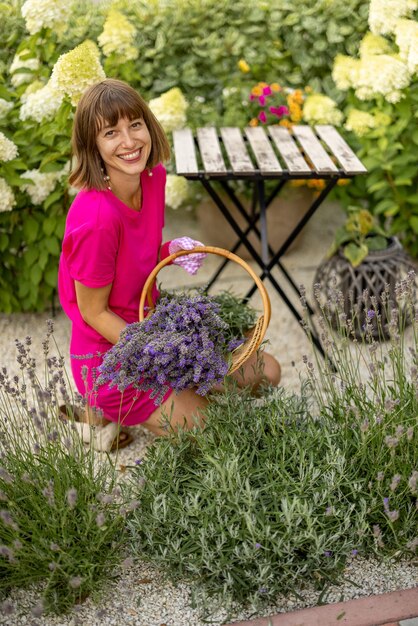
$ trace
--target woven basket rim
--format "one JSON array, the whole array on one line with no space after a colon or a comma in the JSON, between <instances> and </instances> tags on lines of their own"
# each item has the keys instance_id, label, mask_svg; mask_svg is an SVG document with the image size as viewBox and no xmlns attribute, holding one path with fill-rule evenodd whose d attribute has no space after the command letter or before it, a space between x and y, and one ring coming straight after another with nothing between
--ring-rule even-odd
<instances>
[{"instance_id":1,"label":"woven basket rim","mask_svg":"<svg viewBox=\"0 0 418 626\"><path fill-rule=\"evenodd\" d=\"M139 321L145 320L145 301L148 301L148 309L154 309L154 303L152 297L152 292L157 276L161 269L173 263L174 260L179 257L199 252L221 256L235 262L245 269L254 281L260 293L263 306L263 312L259 317L244 343L232 352L232 362L228 372L230 374L240 368L247 359L258 349L262 342L269 324L271 313L271 306L269 296L264 284L251 267L242 259L237 255L227 250L213 246L198 246L191 250L181 250L168 256L155 267L148 277L145 283L141 294L139 306Z\"/></svg>"}]
</instances>

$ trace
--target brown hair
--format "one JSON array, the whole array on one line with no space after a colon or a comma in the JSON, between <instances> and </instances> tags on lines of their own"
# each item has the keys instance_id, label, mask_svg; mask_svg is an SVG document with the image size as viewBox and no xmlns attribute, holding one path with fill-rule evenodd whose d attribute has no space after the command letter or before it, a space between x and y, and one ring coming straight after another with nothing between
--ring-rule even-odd
<instances>
[{"instance_id":1,"label":"brown hair","mask_svg":"<svg viewBox=\"0 0 418 626\"><path fill-rule=\"evenodd\" d=\"M106 184L103 178L103 164L96 145L97 136L104 123L115 126L120 118L136 119L141 117L147 126L152 142L150 154L147 163L147 168L151 169L160 162L168 159L170 155L170 150L167 138L160 124L153 114L144 100L134 89L124 82L116 79L107 79L93 85L84 92L77 106L72 133L72 151L76 161L68 180L71 185L88 189L106 189Z\"/></svg>"}]
</instances>

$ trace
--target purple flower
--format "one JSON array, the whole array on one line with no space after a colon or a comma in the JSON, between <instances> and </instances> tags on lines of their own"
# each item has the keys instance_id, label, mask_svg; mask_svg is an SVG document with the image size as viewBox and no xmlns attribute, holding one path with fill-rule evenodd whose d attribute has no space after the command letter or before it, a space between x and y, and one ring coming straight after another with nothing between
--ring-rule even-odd
<instances>
[{"instance_id":1,"label":"purple flower","mask_svg":"<svg viewBox=\"0 0 418 626\"><path fill-rule=\"evenodd\" d=\"M289 110L287 106L283 105L282 106L276 107L273 106L269 108L270 112L280 118L289 114Z\"/></svg>"},{"instance_id":2,"label":"purple flower","mask_svg":"<svg viewBox=\"0 0 418 626\"><path fill-rule=\"evenodd\" d=\"M195 387L198 394L205 396L214 385L222 381L228 370L228 364L223 356L226 349L225 332L229 328L219 315L219 305L210 297L201 295L191 296L183 294L172 298L164 297L160 299L153 314L142 322L128 325L121 334L120 341L107 352L99 369L98 385L107 383L123 391L130 385L137 389L146 391L151 390L151 396L156 404L160 404L166 392L171 388L177 393L185 389Z\"/></svg>"},{"instance_id":3,"label":"purple flower","mask_svg":"<svg viewBox=\"0 0 418 626\"><path fill-rule=\"evenodd\" d=\"M327 557L332 557L332 551L327 550L325 551L324 552L324 556Z\"/></svg>"},{"instance_id":4,"label":"purple flower","mask_svg":"<svg viewBox=\"0 0 418 626\"><path fill-rule=\"evenodd\" d=\"M367 312L367 316L368 320L370 320L374 318L375 316L375 311L373 309L369 309Z\"/></svg>"}]
</instances>

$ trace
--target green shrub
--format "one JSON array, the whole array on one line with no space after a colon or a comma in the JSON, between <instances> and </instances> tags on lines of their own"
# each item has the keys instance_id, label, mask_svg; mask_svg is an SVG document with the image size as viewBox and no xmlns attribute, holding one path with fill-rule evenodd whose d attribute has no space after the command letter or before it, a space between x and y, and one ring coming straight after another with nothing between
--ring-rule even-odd
<instances>
[{"instance_id":1,"label":"green shrub","mask_svg":"<svg viewBox=\"0 0 418 626\"><path fill-rule=\"evenodd\" d=\"M341 339L331 333L327 306L320 322L325 345L336 368L335 372L329 361L313 364L305 357L307 380L300 397L287 394L283 389L266 391L261 400L231 389L208 405L204 430L173 432L152 444L143 463L132 471L131 488L140 505L128 523L133 551L160 567L174 579L188 579L203 587L203 594L219 596L223 606L234 601L257 604L280 593L296 593L307 584L315 584L322 598L329 584L341 582L347 560L357 557L413 556L418 547L417 505L418 489L417 370L418 329L412 303L414 275L396 288L412 323L410 352L406 350L405 323L392 311L390 326L391 340L388 347L375 343L352 346L348 336L355 323L342 316ZM365 333L371 333L371 318L381 319L376 306L365 293L363 305L374 312L368 314ZM344 302L343 294L335 294L335 302Z\"/></svg>"},{"instance_id":2,"label":"green shrub","mask_svg":"<svg viewBox=\"0 0 418 626\"><path fill-rule=\"evenodd\" d=\"M34 611L62 613L92 593L100 591L123 557L125 514L113 464L100 459L93 449L86 451L77 432L69 422L58 420L58 406L60 397L70 401L62 358L49 353L50 334L45 341L45 381L38 379L38 370L30 352L30 337L17 345L21 377L10 377L3 368L0 376L0 597L5 595L14 587L27 587L37 582L41 600Z\"/></svg>"}]
</instances>

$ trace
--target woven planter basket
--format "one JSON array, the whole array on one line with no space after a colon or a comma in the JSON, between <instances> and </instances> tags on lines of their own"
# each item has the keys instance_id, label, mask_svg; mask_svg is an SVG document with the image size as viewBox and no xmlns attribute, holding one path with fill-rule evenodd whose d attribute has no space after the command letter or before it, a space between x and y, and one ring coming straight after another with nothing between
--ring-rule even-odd
<instances>
[{"instance_id":1,"label":"woven planter basket","mask_svg":"<svg viewBox=\"0 0 418 626\"><path fill-rule=\"evenodd\" d=\"M396 299L395 285L403 280L410 271L416 271L417 267L405 251L397 239L393 237L389 239L387 248L383 250L370 252L358 267L353 267L340 250L337 254L322 263L317 269L314 280L314 284L319 286L320 297L331 304L335 298L335 293L339 291L343 293L343 309L348 318L352 318L355 313L355 334L357 338L367 338L364 332L367 313L365 309L364 292L368 292L368 302L371 307L371 297L375 297L381 317L381 322L378 326L376 318L368 321L372 328L371 336L376 339L385 339L389 337L387 325L389 321L388 313L394 305L399 305ZM334 308L330 310L330 322L334 328L338 328L338 317L337 304ZM388 294L387 298L388 302L384 307L381 295L385 290Z\"/></svg>"},{"instance_id":2,"label":"woven planter basket","mask_svg":"<svg viewBox=\"0 0 418 626\"><path fill-rule=\"evenodd\" d=\"M248 333L243 344L242 344L231 353L231 361L228 374L230 374L238 369L242 366L252 353L256 351L261 344L265 335L270 320L271 312L271 307L269 297L265 287L263 283L247 263L236 255L224 249L210 246L200 246L190 250L181 250L167 257L156 266L147 279L141 295L139 307L139 321L143 321L145 317L145 304L152 311L154 307L152 292L157 276L161 269L170 264L178 257L191 254L198 252L204 252L209 254L213 254L227 258L241 266L249 274L256 284L261 296L263 308L263 312L258 318L255 325Z\"/></svg>"}]
</instances>

